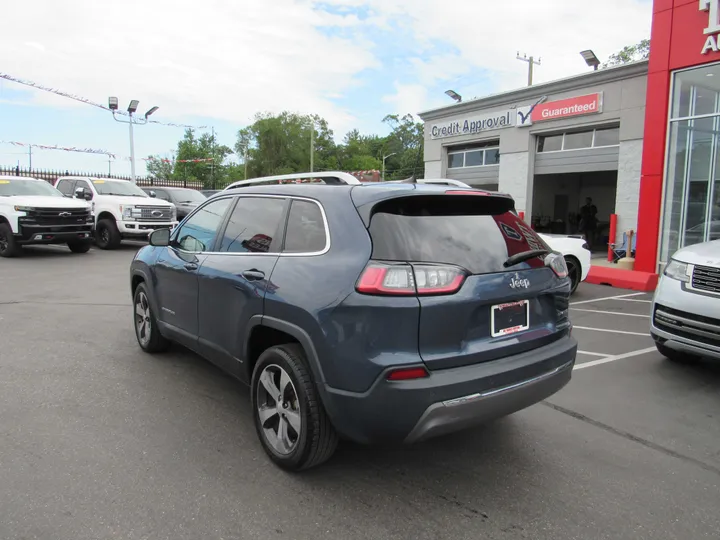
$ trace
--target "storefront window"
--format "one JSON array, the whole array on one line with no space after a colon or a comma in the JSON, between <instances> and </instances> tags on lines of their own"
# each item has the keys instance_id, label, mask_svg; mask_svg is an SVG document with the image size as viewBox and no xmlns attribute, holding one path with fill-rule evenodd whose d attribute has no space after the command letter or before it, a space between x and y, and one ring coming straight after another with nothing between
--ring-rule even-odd
<instances>
[{"instance_id":1,"label":"storefront window","mask_svg":"<svg viewBox=\"0 0 720 540\"><path fill-rule=\"evenodd\" d=\"M665 199L661 251L661 261L665 263L678 248L713 239L717 236L714 232L720 219L720 64L676 73L674 79L674 90L669 131L668 162L665 186Z\"/></svg>"}]
</instances>

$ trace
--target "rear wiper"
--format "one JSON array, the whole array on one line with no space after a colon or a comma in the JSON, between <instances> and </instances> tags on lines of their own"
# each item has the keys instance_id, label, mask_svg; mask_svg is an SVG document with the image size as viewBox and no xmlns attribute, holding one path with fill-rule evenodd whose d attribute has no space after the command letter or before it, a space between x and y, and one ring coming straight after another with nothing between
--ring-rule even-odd
<instances>
[{"instance_id":1,"label":"rear wiper","mask_svg":"<svg viewBox=\"0 0 720 540\"><path fill-rule=\"evenodd\" d=\"M504 263L504 267L510 267L530 259L551 253L551 251L546 249L536 249L515 254L509 257Z\"/></svg>"}]
</instances>

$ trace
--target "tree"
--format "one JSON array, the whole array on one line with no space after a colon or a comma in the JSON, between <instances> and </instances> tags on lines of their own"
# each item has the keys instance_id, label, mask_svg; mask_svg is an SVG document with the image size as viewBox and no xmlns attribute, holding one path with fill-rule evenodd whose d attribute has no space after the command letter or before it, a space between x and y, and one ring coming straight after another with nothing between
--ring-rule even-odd
<instances>
[{"instance_id":1,"label":"tree","mask_svg":"<svg viewBox=\"0 0 720 540\"><path fill-rule=\"evenodd\" d=\"M602 66L604 68L615 66L635 61L646 59L649 57L650 49L650 39L643 39L638 44L626 46L618 52L611 55L608 59Z\"/></svg>"},{"instance_id":2,"label":"tree","mask_svg":"<svg viewBox=\"0 0 720 540\"><path fill-rule=\"evenodd\" d=\"M158 155L154 156L149 156L147 161L146 168L149 177L154 180L167 181L173 177L175 156L173 155L169 158L164 158Z\"/></svg>"},{"instance_id":3,"label":"tree","mask_svg":"<svg viewBox=\"0 0 720 540\"><path fill-rule=\"evenodd\" d=\"M181 162L175 164L174 173L174 178L190 181L200 181L206 189L212 189L225 184L226 168L223 164L227 156L232 154L232 149L224 145L218 145L214 134L204 133L197 139L193 129L187 128L183 138L177 145L176 159ZM194 163L188 160L202 160L212 158L212 161Z\"/></svg>"},{"instance_id":4,"label":"tree","mask_svg":"<svg viewBox=\"0 0 720 540\"><path fill-rule=\"evenodd\" d=\"M422 123L417 123L411 114L407 114L401 117L397 115L388 115L382 120L391 127L391 133L386 137L383 151L385 155L396 154L386 160L386 180L406 178L412 176L419 178L424 178L423 146L424 136L424 128Z\"/></svg>"}]
</instances>

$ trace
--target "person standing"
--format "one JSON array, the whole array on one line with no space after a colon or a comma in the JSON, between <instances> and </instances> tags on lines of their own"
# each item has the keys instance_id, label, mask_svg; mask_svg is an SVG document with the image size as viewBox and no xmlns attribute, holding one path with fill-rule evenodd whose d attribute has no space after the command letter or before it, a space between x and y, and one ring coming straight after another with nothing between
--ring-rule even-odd
<instances>
[{"instance_id":1,"label":"person standing","mask_svg":"<svg viewBox=\"0 0 720 540\"><path fill-rule=\"evenodd\" d=\"M595 235L597 227L597 207L592 202L592 198L588 197L586 199L586 203L580 210L580 222L579 226L580 232L584 235L589 246L592 249L595 238Z\"/></svg>"}]
</instances>

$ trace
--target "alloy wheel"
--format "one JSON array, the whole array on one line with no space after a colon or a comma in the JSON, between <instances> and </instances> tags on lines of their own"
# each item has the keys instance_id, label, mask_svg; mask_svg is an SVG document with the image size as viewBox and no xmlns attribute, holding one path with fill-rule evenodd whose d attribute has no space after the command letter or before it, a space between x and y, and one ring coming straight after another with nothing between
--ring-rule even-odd
<instances>
[{"instance_id":1,"label":"alloy wheel","mask_svg":"<svg viewBox=\"0 0 720 540\"><path fill-rule=\"evenodd\" d=\"M298 396L294 385L287 370L275 364L266 366L260 375L258 382L256 408L265 438L274 451L281 455L288 455L294 450L300 437L302 428L302 422Z\"/></svg>"},{"instance_id":2,"label":"alloy wheel","mask_svg":"<svg viewBox=\"0 0 720 540\"><path fill-rule=\"evenodd\" d=\"M137 298L135 308L135 321L137 336L142 346L147 346L150 340L152 331L150 317L150 306L146 294L141 291Z\"/></svg>"},{"instance_id":3,"label":"alloy wheel","mask_svg":"<svg viewBox=\"0 0 720 540\"><path fill-rule=\"evenodd\" d=\"M108 228L107 227L103 227L100 234L102 242L105 244L109 244L110 240L110 232Z\"/></svg>"}]
</instances>

